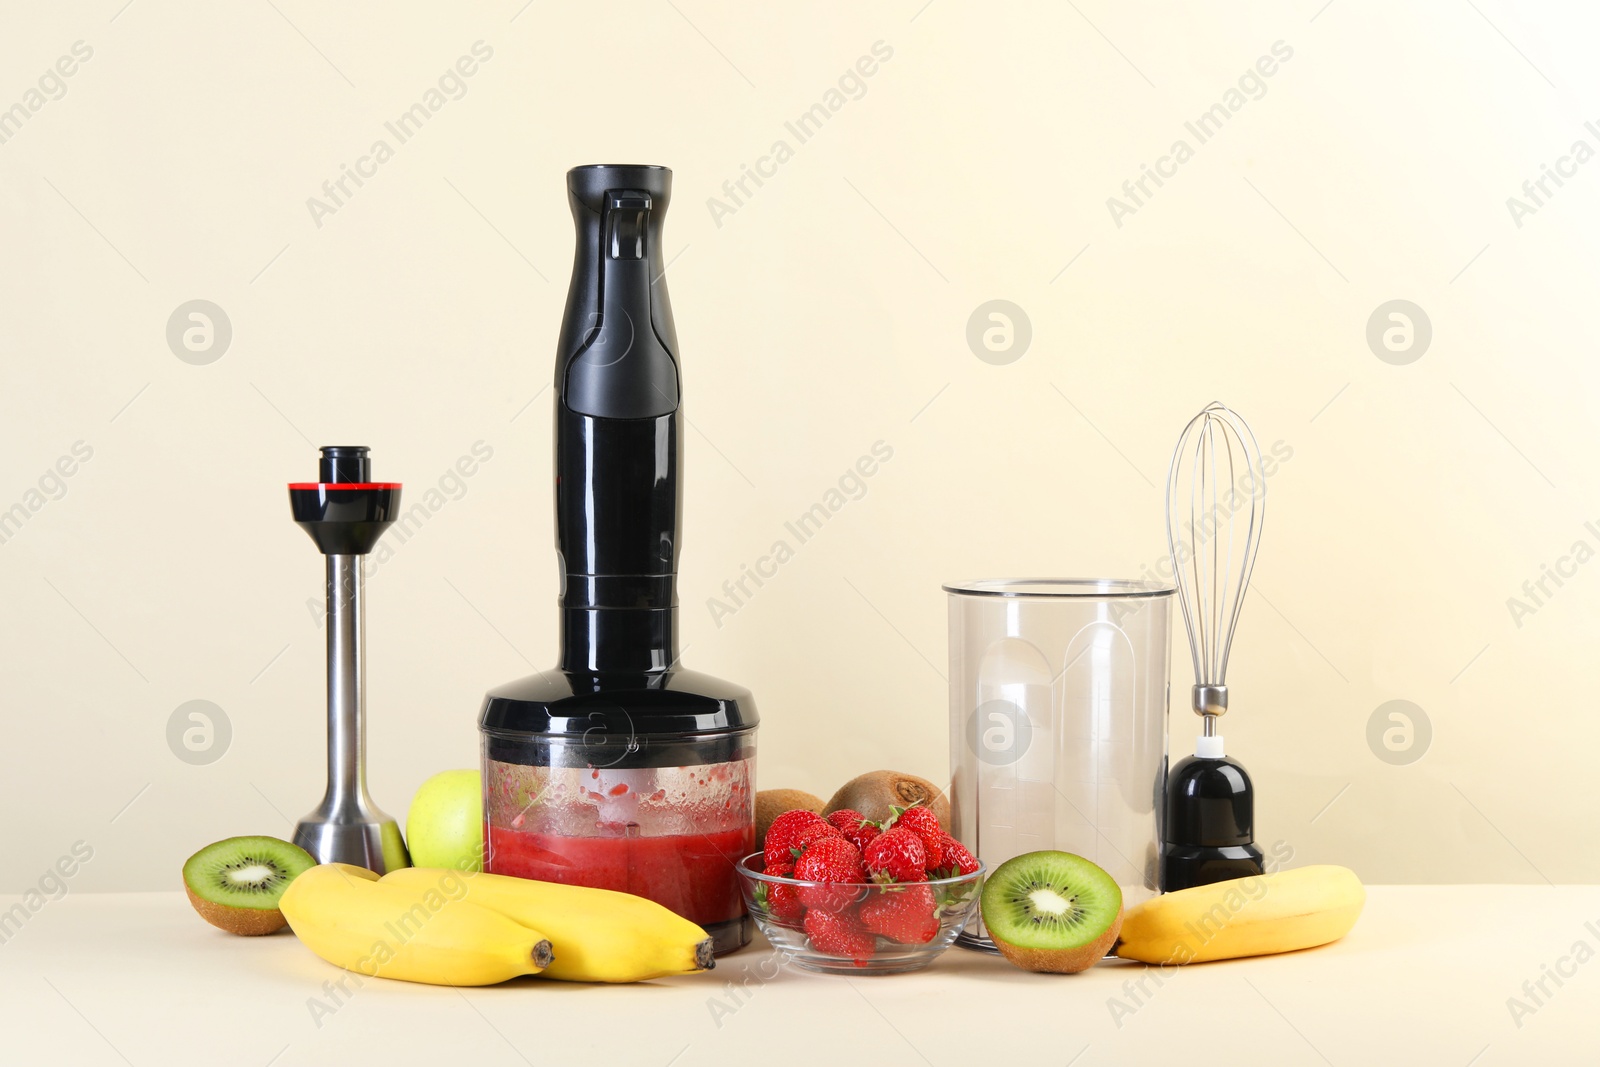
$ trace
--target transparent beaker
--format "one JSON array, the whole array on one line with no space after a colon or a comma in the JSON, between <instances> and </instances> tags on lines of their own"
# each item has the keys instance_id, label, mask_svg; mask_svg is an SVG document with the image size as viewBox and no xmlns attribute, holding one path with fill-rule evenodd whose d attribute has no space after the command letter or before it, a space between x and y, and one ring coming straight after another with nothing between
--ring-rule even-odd
<instances>
[{"instance_id":1,"label":"transparent beaker","mask_svg":"<svg viewBox=\"0 0 1600 1067\"><path fill-rule=\"evenodd\" d=\"M952 833L992 869L1013 856L1041 849L1065 850L1088 858L1107 870L1122 888L1126 907L1158 891L1159 824L1165 769L1171 587L1152 582L1105 579L997 579L948 584ZM976 918L959 940L970 947L994 948Z\"/></svg>"}]
</instances>

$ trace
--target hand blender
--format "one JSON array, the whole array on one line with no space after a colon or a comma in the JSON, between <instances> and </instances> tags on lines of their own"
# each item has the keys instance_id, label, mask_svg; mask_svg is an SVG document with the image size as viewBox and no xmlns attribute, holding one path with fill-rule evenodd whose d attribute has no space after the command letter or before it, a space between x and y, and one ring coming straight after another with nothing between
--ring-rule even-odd
<instances>
[{"instance_id":1,"label":"hand blender","mask_svg":"<svg viewBox=\"0 0 1600 1067\"><path fill-rule=\"evenodd\" d=\"M410 864L398 824L374 806L366 783L362 559L399 515L401 484L372 482L368 447L330 446L321 448L318 482L289 484L292 515L326 557L328 764L327 787L320 806L297 824L293 840L321 863L340 862L368 868L380 874Z\"/></svg>"},{"instance_id":2,"label":"hand blender","mask_svg":"<svg viewBox=\"0 0 1600 1067\"><path fill-rule=\"evenodd\" d=\"M678 666L676 578L683 446L678 345L664 278L662 223L670 198L671 172L663 167L598 165L574 168L567 175L568 196L578 232L573 272L556 354L554 412L556 546L561 573L559 666L489 691L479 714L484 760L486 867L491 872L630 892L655 900L707 929L718 955L747 943L752 933L733 866L754 850L755 705L747 689Z\"/></svg>"},{"instance_id":3,"label":"hand blender","mask_svg":"<svg viewBox=\"0 0 1600 1067\"><path fill-rule=\"evenodd\" d=\"M1169 471L1166 505L1168 545L1189 641L1196 684L1192 691L1192 707L1203 723L1193 754L1172 765L1167 777L1160 857L1160 887L1169 891L1262 873L1263 854L1253 841L1253 785L1243 766L1228 757L1216 721L1228 710L1227 666L1243 598L1249 587L1265 518L1265 484L1259 448L1248 424L1228 407L1213 402L1192 419L1181 434Z\"/></svg>"}]
</instances>

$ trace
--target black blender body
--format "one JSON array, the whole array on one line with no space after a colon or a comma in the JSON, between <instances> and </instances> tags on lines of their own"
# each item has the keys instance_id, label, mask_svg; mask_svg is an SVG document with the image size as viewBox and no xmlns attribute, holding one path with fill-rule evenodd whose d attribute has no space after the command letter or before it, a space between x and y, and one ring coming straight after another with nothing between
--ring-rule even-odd
<instances>
[{"instance_id":1,"label":"black blender body","mask_svg":"<svg viewBox=\"0 0 1600 1067\"><path fill-rule=\"evenodd\" d=\"M676 576L680 522L682 441L677 343L664 277L661 229L670 194L671 171L650 166L588 166L568 172L568 192L577 231L577 250L556 359L554 412L556 537L561 573L559 667L494 689L485 698L480 719L484 748L487 870L634 892L665 904L708 929L720 954L746 944L751 934L732 865L754 849L754 703L747 689L678 666Z\"/></svg>"}]
</instances>

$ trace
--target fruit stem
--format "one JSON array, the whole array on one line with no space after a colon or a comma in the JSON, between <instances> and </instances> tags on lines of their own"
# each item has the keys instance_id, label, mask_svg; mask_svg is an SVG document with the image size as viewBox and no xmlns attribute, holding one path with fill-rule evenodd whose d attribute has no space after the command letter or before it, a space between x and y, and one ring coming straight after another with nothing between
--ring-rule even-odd
<instances>
[{"instance_id":1,"label":"fruit stem","mask_svg":"<svg viewBox=\"0 0 1600 1067\"><path fill-rule=\"evenodd\" d=\"M704 970L714 969L715 963L713 939L708 938L697 943L695 947L695 961L699 969Z\"/></svg>"},{"instance_id":2,"label":"fruit stem","mask_svg":"<svg viewBox=\"0 0 1600 1067\"><path fill-rule=\"evenodd\" d=\"M540 940L533 947L532 955L533 963L541 970L548 968L554 959L553 947L549 940Z\"/></svg>"}]
</instances>

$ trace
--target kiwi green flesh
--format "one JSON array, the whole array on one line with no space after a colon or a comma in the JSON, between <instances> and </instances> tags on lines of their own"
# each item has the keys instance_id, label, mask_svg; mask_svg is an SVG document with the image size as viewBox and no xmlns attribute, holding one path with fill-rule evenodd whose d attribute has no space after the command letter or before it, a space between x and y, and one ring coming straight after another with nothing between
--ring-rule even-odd
<instances>
[{"instance_id":1,"label":"kiwi green flesh","mask_svg":"<svg viewBox=\"0 0 1600 1067\"><path fill-rule=\"evenodd\" d=\"M183 866L183 879L192 896L215 905L247 910L275 911L283 892L294 878L316 862L304 849L285 841L267 836L247 836L227 839L208 846L193 855Z\"/></svg>"},{"instance_id":2,"label":"kiwi green flesh","mask_svg":"<svg viewBox=\"0 0 1600 1067\"><path fill-rule=\"evenodd\" d=\"M1105 871L1082 857L1059 851L1041 851L1018 856L1000 865L988 878L982 894L982 912L985 926L992 939L1021 949L1051 951L1080 949L1100 941L1121 915L1122 903L1121 889Z\"/></svg>"}]
</instances>

